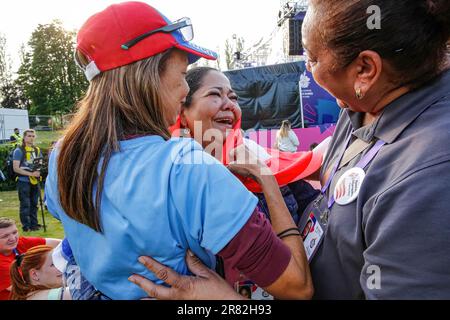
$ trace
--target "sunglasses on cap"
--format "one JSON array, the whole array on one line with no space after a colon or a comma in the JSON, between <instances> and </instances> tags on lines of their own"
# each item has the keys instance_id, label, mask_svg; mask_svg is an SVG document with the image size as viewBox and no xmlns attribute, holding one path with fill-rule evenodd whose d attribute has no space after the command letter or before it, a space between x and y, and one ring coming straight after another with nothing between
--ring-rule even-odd
<instances>
[{"instance_id":1,"label":"sunglasses on cap","mask_svg":"<svg viewBox=\"0 0 450 320\"><path fill-rule=\"evenodd\" d=\"M180 32L182 36L184 41L188 42L192 40L194 36L192 24L189 18L185 17L180 19L169 25L150 31L139 36L127 42L120 47L126 51L139 42L148 37L156 33L162 32L166 33L170 33L176 31Z\"/></svg>"}]
</instances>

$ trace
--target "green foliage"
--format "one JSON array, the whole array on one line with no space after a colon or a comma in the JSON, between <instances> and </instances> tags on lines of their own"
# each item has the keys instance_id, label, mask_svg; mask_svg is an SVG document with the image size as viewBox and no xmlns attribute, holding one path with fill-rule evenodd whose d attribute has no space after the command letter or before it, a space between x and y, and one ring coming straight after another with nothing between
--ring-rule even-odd
<instances>
[{"instance_id":1,"label":"green foliage","mask_svg":"<svg viewBox=\"0 0 450 320\"><path fill-rule=\"evenodd\" d=\"M13 149L13 145L9 144L1 144L0 147L0 169L6 176L7 172L6 167L7 161L9 154ZM0 191L5 191L14 190L16 185L17 184L9 179L6 181L0 181Z\"/></svg>"},{"instance_id":2,"label":"green foliage","mask_svg":"<svg viewBox=\"0 0 450 320\"><path fill-rule=\"evenodd\" d=\"M229 40L227 39L225 43L225 57L226 65L228 70L232 70L233 68L234 63L233 62L233 48Z\"/></svg>"},{"instance_id":3,"label":"green foliage","mask_svg":"<svg viewBox=\"0 0 450 320\"><path fill-rule=\"evenodd\" d=\"M225 43L225 59L226 65L228 70L232 70L236 68L237 64L236 62L235 53L238 52L242 53L245 49L244 50L245 45L245 41L244 38L233 35L233 39L230 41L228 38Z\"/></svg>"},{"instance_id":4,"label":"green foliage","mask_svg":"<svg viewBox=\"0 0 450 320\"><path fill-rule=\"evenodd\" d=\"M83 73L77 68L74 62L73 56L75 32L65 30L60 21L53 21L51 24L39 25L33 33L29 42L29 51L22 51L22 63L19 69L17 82L19 86L23 88L24 94L31 100L30 114L54 114L58 112L67 113L72 112L76 103L86 90L88 85Z\"/></svg>"},{"instance_id":5,"label":"green foliage","mask_svg":"<svg viewBox=\"0 0 450 320\"><path fill-rule=\"evenodd\" d=\"M2 87L6 84L10 82L12 77L11 70L11 62L6 52L6 39L3 34L0 33L0 87Z\"/></svg>"},{"instance_id":6,"label":"green foliage","mask_svg":"<svg viewBox=\"0 0 450 320\"><path fill-rule=\"evenodd\" d=\"M0 87L0 95L4 98L1 102L1 107L13 109L26 109L30 107L30 102L28 98L24 95L23 88L15 81L4 84L4 85Z\"/></svg>"},{"instance_id":7,"label":"green foliage","mask_svg":"<svg viewBox=\"0 0 450 320\"><path fill-rule=\"evenodd\" d=\"M29 102L28 98L24 94L23 89L17 81L13 80L12 71L12 62L10 58L6 52L6 38L0 33L0 106L7 108L20 108L24 109L29 106Z\"/></svg>"}]
</instances>

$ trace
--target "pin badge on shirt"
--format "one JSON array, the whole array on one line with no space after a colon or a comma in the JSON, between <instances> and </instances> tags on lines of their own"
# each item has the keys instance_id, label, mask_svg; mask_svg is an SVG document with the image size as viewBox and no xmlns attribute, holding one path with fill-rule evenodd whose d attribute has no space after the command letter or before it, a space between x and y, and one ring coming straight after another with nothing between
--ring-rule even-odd
<instances>
[{"instance_id":1,"label":"pin badge on shirt","mask_svg":"<svg viewBox=\"0 0 450 320\"><path fill-rule=\"evenodd\" d=\"M334 198L337 204L342 205L347 205L351 203L358 197L360 190L362 184L366 175L363 169L359 168L352 168L343 174L338 181L334 190Z\"/></svg>"}]
</instances>

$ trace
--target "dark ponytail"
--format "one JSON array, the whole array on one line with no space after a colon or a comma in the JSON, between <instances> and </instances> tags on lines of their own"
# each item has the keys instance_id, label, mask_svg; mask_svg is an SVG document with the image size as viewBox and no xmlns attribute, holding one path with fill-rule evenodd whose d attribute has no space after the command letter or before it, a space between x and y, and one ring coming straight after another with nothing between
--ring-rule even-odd
<instances>
[{"instance_id":1,"label":"dark ponytail","mask_svg":"<svg viewBox=\"0 0 450 320\"><path fill-rule=\"evenodd\" d=\"M30 274L30 269L39 269L43 266L47 254L53 250L51 247L43 245L40 246L37 246L30 249L24 254L17 256L15 260L10 267L10 276L12 289L11 292L10 300L26 300L33 293L37 291L50 289L41 285L33 285L31 281Z\"/></svg>"}]
</instances>

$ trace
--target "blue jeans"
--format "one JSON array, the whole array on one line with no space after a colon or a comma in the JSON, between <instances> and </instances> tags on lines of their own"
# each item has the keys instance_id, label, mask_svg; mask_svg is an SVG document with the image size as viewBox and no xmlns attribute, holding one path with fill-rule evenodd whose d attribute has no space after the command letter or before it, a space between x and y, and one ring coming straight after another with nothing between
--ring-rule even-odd
<instances>
[{"instance_id":1,"label":"blue jeans","mask_svg":"<svg viewBox=\"0 0 450 320\"><path fill-rule=\"evenodd\" d=\"M66 269L64 273L65 285L68 287L72 297L72 300L111 300L110 298L103 294L92 285L82 274L79 267L76 262L73 255L68 262Z\"/></svg>"},{"instance_id":2,"label":"blue jeans","mask_svg":"<svg viewBox=\"0 0 450 320\"><path fill-rule=\"evenodd\" d=\"M39 190L39 185L33 185L29 182L19 181L17 185L20 204L20 218L23 229L30 229L38 226L37 212L38 208Z\"/></svg>"}]
</instances>

